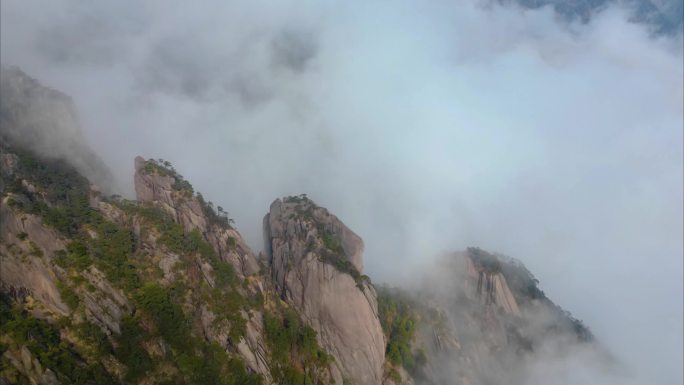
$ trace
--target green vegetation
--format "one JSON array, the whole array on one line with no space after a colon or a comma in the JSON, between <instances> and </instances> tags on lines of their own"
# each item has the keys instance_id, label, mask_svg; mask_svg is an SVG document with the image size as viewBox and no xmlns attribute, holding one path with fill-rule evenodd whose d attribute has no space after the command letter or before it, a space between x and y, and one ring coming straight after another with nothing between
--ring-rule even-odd
<instances>
[{"instance_id":1,"label":"green vegetation","mask_svg":"<svg viewBox=\"0 0 684 385\"><path fill-rule=\"evenodd\" d=\"M37 245L37 244L32 241L29 241L30 250L30 254L37 257L41 257L44 255L42 250Z\"/></svg>"},{"instance_id":2,"label":"green vegetation","mask_svg":"<svg viewBox=\"0 0 684 385\"><path fill-rule=\"evenodd\" d=\"M85 359L78 354L73 346L61 338L57 327L46 322L35 318L18 306L12 307L9 298L1 296L0 303L0 334L11 341L6 348L18 351L23 346L27 347L33 357L39 361L41 365L50 369L55 373L60 383L99 385L115 384L119 382L107 372L100 363L88 364Z\"/></svg>"},{"instance_id":3,"label":"green vegetation","mask_svg":"<svg viewBox=\"0 0 684 385\"><path fill-rule=\"evenodd\" d=\"M7 192L13 194L10 204L15 209L42 217L44 223L55 228L69 240L65 248L55 253L54 262L66 270L70 280L57 283L61 298L73 311L82 311L77 286L96 293L97 289L80 274L94 265L102 271L110 282L123 290L135 306L134 314L125 316L120 323L121 333L109 337L95 325L84 320L72 326L71 319L58 326L33 318L18 305L13 309L8 298L2 305L0 329L0 354L9 348L16 352L25 344L44 366L56 371L60 383L79 384L102 384L119 383L98 363L110 354L124 365L123 383L136 383L151 376L170 384L256 385L261 383L261 377L249 372L240 357L208 342L194 332L197 314L186 314L182 306L188 296L194 298L203 292L209 296L209 304L219 319L228 321L230 325L229 337L234 344L245 333L246 323L241 313L253 305L263 304L263 297L247 300L239 292L240 280L232 265L220 259L198 230L187 233L161 209L118 199L110 201L127 213L144 221L143 235L152 227L159 232L157 243L181 257L182 267L191 272L181 281L167 287L151 281L155 268L133 231L126 223L113 223L89 206L89 183L65 163L58 161L44 161L19 151L19 165L14 179L6 180ZM173 170L166 161L147 166L145 171L174 176L174 189L193 194L192 186ZM220 206L216 214L211 202L206 203L199 195L199 200L210 222L222 226L230 226L228 215ZM212 265L216 287L207 289L201 279L197 257ZM21 381L19 373L4 359L0 364L0 371L13 374L9 378ZM60 337L60 329L69 331L77 346L72 345ZM32 254L41 256L43 252L32 241L29 245ZM163 339L161 355L148 347L157 346ZM174 368L169 372L156 373L161 366ZM18 233L20 240L28 239L28 234Z\"/></svg>"},{"instance_id":4,"label":"green vegetation","mask_svg":"<svg viewBox=\"0 0 684 385\"><path fill-rule=\"evenodd\" d=\"M244 299L239 290L241 282L231 264L220 260L199 231L187 232L161 209L114 198L111 202L132 216L143 220L141 238L152 227L159 231L158 243L181 258L181 268L188 272L182 279L167 287L154 282L155 266L133 231L126 223L112 223L89 206L89 187L87 181L67 165L58 161L43 161L25 153L19 153L19 166L15 179L9 181L7 191L13 194L11 206L21 211L41 216L46 224L55 228L70 240L65 249L55 253L54 262L66 270L70 280L57 283L62 299L73 310L83 312L76 286L94 292L98 290L80 274L94 265L103 272L110 282L122 289L135 306L135 312L120 320L121 333L109 337L98 327L84 320L72 326L71 319L57 326L31 317L19 307L12 310L9 299L3 303L0 339L8 342L0 346L0 354L8 349L17 350L26 344L43 365L55 371L61 383L86 384L102 384L119 383L102 368L99 361L110 354L125 366L122 382L134 384L143 379L154 378L170 384L256 385L261 383L261 377L249 372L239 357L217 345L210 344L203 335L197 334L197 309L184 310L183 305L188 298L194 301L202 294L208 297L210 306L220 320L230 324L229 337L234 345L245 332L246 321L241 314L252 306L263 306L263 297ZM231 224L226 213L220 206L217 213L213 211L213 204L200 199L207 217L222 226ZM212 265L216 285L212 289L202 281L197 256ZM70 330L76 342L74 347L59 336L59 329ZM178 175L174 188L192 193L192 187ZM170 165L164 161L150 172L176 172L162 170ZM2 360L0 364L0 371L13 371ZM29 243L35 256L43 253L38 247ZM161 353L156 353L149 346L161 346ZM27 239L29 234L18 235L21 240ZM20 378L16 371L9 378ZM21 178L36 186L35 190Z\"/></svg>"},{"instance_id":5,"label":"green vegetation","mask_svg":"<svg viewBox=\"0 0 684 385\"><path fill-rule=\"evenodd\" d=\"M391 380L396 384L398 385L401 384L401 376L397 370L393 368L390 368L388 372L388 376L390 380Z\"/></svg>"},{"instance_id":6,"label":"green vegetation","mask_svg":"<svg viewBox=\"0 0 684 385\"><path fill-rule=\"evenodd\" d=\"M189 341L189 323L184 314L181 307L171 298L173 293L168 289L163 287L156 283L145 283L134 295L134 299L137 306L144 312L146 316L153 320L156 327L156 332L175 348L181 351L187 350Z\"/></svg>"},{"instance_id":7,"label":"green vegetation","mask_svg":"<svg viewBox=\"0 0 684 385\"><path fill-rule=\"evenodd\" d=\"M396 289L391 289L387 287L377 287L378 299L378 307L381 324L387 340L386 353L387 358L393 365L402 366L408 370L410 374L415 374L426 362L426 358L425 354L421 349L413 350L412 345L415 335L417 324L417 317L414 311L415 306L408 297Z\"/></svg>"},{"instance_id":8,"label":"green vegetation","mask_svg":"<svg viewBox=\"0 0 684 385\"><path fill-rule=\"evenodd\" d=\"M89 346L93 347L94 358L100 359L103 355L113 353L113 348L106 334L96 325L87 321L83 321L76 326L76 335Z\"/></svg>"},{"instance_id":9,"label":"green vegetation","mask_svg":"<svg viewBox=\"0 0 684 385\"><path fill-rule=\"evenodd\" d=\"M12 206L25 212L41 216L46 223L73 240L63 252L57 253L55 263L64 268L72 268L81 272L93 263L105 273L110 281L122 288L131 289L140 285L134 266L130 264L130 256L135 250L135 240L131 231L121 226L108 221L98 212L89 206L89 182L62 160L43 160L17 149L18 165L15 179L8 190L15 195ZM29 181L40 189L41 194L32 193L20 179ZM42 251L35 244L31 244L31 254L41 257ZM97 235L94 240L86 233L85 228L94 230Z\"/></svg>"},{"instance_id":10,"label":"green vegetation","mask_svg":"<svg viewBox=\"0 0 684 385\"><path fill-rule=\"evenodd\" d=\"M475 266L486 273L493 274L501 272L501 264L499 260L496 255L491 254L479 248L475 247L468 247L467 249L468 255L472 261Z\"/></svg>"},{"instance_id":11,"label":"green vegetation","mask_svg":"<svg viewBox=\"0 0 684 385\"><path fill-rule=\"evenodd\" d=\"M27 213L41 216L47 224L52 226L65 235L72 236L77 233L81 224L89 222L93 211L89 206L89 182L65 162L60 160L44 161L24 151L16 150L18 161L15 179L8 183L7 192L16 194L16 198L11 201L11 205ZM31 192L27 186L22 183L21 179L28 180L46 194L44 198ZM49 206L45 201L50 202Z\"/></svg>"},{"instance_id":12,"label":"green vegetation","mask_svg":"<svg viewBox=\"0 0 684 385\"><path fill-rule=\"evenodd\" d=\"M194 355L188 354L181 354L178 359L178 365L181 373L184 379L186 384L209 385L256 385L261 384L261 378L252 374L247 373L246 369L242 361L234 358L230 358L222 348L215 344L207 344L202 347L199 354Z\"/></svg>"},{"instance_id":13,"label":"green vegetation","mask_svg":"<svg viewBox=\"0 0 684 385\"><path fill-rule=\"evenodd\" d=\"M64 162L44 160L19 151L17 173L3 182L12 197L10 204L13 208L38 216L69 240L64 250L55 253L54 262L65 270L68 279L56 283L62 300L78 316L51 322L35 318L20 305L3 296L0 304L0 353L16 354L24 345L41 364L55 372L60 383L79 384L135 384L143 380L168 384L256 385L262 382L260 376L251 373L235 352L235 346L246 331L247 319L242 315L255 309L264 310L264 298L261 293L245 298L240 287L249 287L249 280L241 280L232 265L220 259L203 234L196 230L188 232L161 208L117 199L109 201L127 213L121 223L109 221L89 205L90 192L88 182ZM277 306L272 312L263 311L264 334L271 357L272 376L277 384L305 385L321 383L323 373L333 359L318 345L316 332L302 322L295 311ZM380 320L386 337L387 375L395 382L400 382L399 365L415 376L427 362L426 353L414 345L419 316L427 314L400 291L378 288L378 304ZM558 320L549 326L549 330L571 330L583 341L593 340L591 332L579 321L547 299L533 275L519 262L469 247L468 252L477 268L490 273L503 273L519 303L535 301L547 303L557 312ZM108 281L124 292L134 307L120 322L121 333L109 336L96 325L88 322L79 296L86 290L99 296L98 289L80 274L95 266L105 274ZM231 227L232 221L223 208L207 201L164 160L147 162L143 172L173 177L174 195L181 200L193 197L197 199L210 226ZM359 272L347 258L338 235L318 224L319 240L313 240L311 246L322 261L353 277L362 291L370 280ZM200 303L200 297L216 316L215 326L230 337L226 348L208 341L201 331L199 310L190 306ZM155 281L160 275L158 254L149 251L151 232L159 247L180 257L175 282ZM314 223L320 209L305 195L285 198L285 202L296 204L295 213ZM19 374L6 359L0 361L0 374L12 383L20 383ZM20 231L17 237L33 256L42 257L44 251L29 239L29 234ZM108 362L112 357L125 366L120 378L108 372L101 362ZM207 262L213 269L213 288L204 277ZM230 250L238 247L238 240L230 237L225 243ZM440 321L436 311L420 322ZM139 225L140 232L133 232L132 221Z\"/></svg>"},{"instance_id":14,"label":"green vegetation","mask_svg":"<svg viewBox=\"0 0 684 385\"><path fill-rule=\"evenodd\" d=\"M121 200L116 200L112 202L126 212L130 214L139 216L157 229L160 233L159 242L168 248L169 251L182 255L198 253L206 260L212 263L217 259L213 249L196 229L186 234L182 226L174 221L169 214L162 209L158 207L150 205L139 205L133 202Z\"/></svg>"},{"instance_id":15,"label":"green vegetation","mask_svg":"<svg viewBox=\"0 0 684 385\"><path fill-rule=\"evenodd\" d=\"M83 271L93 263L92 258L90 257L87 244L78 240L68 244L66 250L62 250L56 253L55 261L61 268L68 268L72 267L79 271Z\"/></svg>"},{"instance_id":16,"label":"green vegetation","mask_svg":"<svg viewBox=\"0 0 684 385\"><path fill-rule=\"evenodd\" d=\"M339 271L350 275L356 282L359 289L362 291L365 283L370 283L370 279L366 275L361 275L354 265L349 261L339 240L337 235L327 229L314 218L313 212L317 207L314 202L309 199L305 193L297 196L289 196L284 198L285 203L296 204L295 211L300 218L313 222L316 226L323 247L320 249L315 241L310 241L309 247L312 251L316 251L320 261L331 265Z\"/></svg>"},{"instance_id":17,"label":"green vegetation","mask_svg":"<svg viewBox=\"0 0 684 385\"><path fill-rule=\"evenodd\" d=\"M304 204L314 204L312 200L308 198L307 194L299 194L301 195L291 196L285 197L284 200L285 203Z\"/></svg>"},{"instance_id":18,"label":"green vegetation","mask_svg":"<svg viewBox=\"0 0 684 385\"><path fill-rule=\"evenodd\" d=\"M160 337L167 342L170 349L166 354L166 359L175 364L179 371L175 377L169 379L169 383L177 383L203 385L207 384L226 385L256 385L261 383L260 376L248 373L242 361L230 355L218 345L206 342L203 338L192 335L191 321L184 313L180 305L183 290L181 286L166 288L154 283L145 283L133 296L139 311L135 317L126 317L122 322L122 333L117 339L118 347L115 351L115 356L129 368L126 377L127 381L134 382L154 369L155 365L153 360L142 346L145 341ZM143 329L138 325L152 325L150 330Z\"/></svg>"},{"instance_id":19,"label":"green vegetation","mask_svg":"<svg viewBox=\"0 0 684 385\"><path fill-rule=\"evenodd\" d=\"M237 286L239 282L239 279L235 271L234 267L230 264L223 261L217 260L214 267L215 279L216 286L219 288L233 288Z\"/></svg>"},{"instance_id":20,"label":"green vegetation","mask_svg":"<svg viewBox=\"0 0 684 385\"><path fill-rule=\"evenodd\" d=\"M102 220L96 227L98 236L94 239L89 239L90 247L90 251L97 267L102 270L110 281L116 285L127 290L131 290L141 285L140 278L136 271L136 266L131 263L131 257L135 250L135 238L133 233L128 229L120 225L108 221Z\"/></svg>"},{"instance_id":21,"label":"green vegetation","mask_svg":"<svg viewBox=\"0 0 684 385\"><path fill-rule=\"evenodd\" d=\"M246 321L242 315L240 310L247 310L249 303L239 292L237 288L240 283L236 272L232 265L218 258L213 248L196 229L186 234L183 230L182 226L177 223L163 210L157 207L137 205L126 201L117 201L116 204L127 212L142 218L159 231L158 242L163 245L170 251L183 256L198 255L210 264L213 269L216 287L208 293L205 299L209 301L211 309L220 320L227 320L230 325L229 337L236 341L246 332Z\"/></svg>"},{"instance_id":22,"label":"green vegetation","mask_svg":"<svg viewBox=\"0 0 684 385\"><path fill-rule=\"evenodd\" d=\"M351 275L357 283L360 287L364 281L361 275L353 264L347 259L346 255L334 252L326 248L318 252L319 259L323 262L331 265L341 272Z\"/></svg>"},{"instance_id":23,"label":"green vegetation","mask_svg":"<svg viewBox=\"0 0 684 385\"><path fill-rule=\"evenodd\" d=\"M145 338L146 332L139 325L138 320L129 316L125 316L121 321L121 333L116 337L117 347L113 355L127 367L125 379L127 383L133 383L154 368L154 364L147 352L141 345Z\"/></svg>"},{"instance_id":24,"label":"green vegetation","mask_svg":"<svg viewBox=\"0 0 684 385\"><path fill-rule=\"evenodd\" d=\"M235 249L237 246L237 241L236 239L232 237L228 237L227 242L226 240L226 245L228 248L229 249Z\"/></svg>"},{"instance_id":25,"label":"green vegetation","mask_svg":"<svg viewBox=\"0 0 684 385\"><path fill-rule=\"evenodd\" d=\"M211 265L214 271L216 287L210 294L211 307L218 318L229 322L230 326L229 336L236 341L246 332L246 321L242 316L240 310L247 309L248 303L237 290L239 279L232 265L219 259L213 249L196 229L186 234L181 226L173 221L169 215L160 208L152 206L141 206L123 201L116 204L128 212L139 216L146 220L160 232L158 241L170 251L185 256L197 254Z\"/></svg>"},{"instance_id":26,"label":"green vegetation","mask_svg":"<svg viewBox=\"0 0 684 385\"><path fill-rule=\"evenodd\" d=\"M123 289L133 289L140 286L140 279L131 258L135 251L135 238L132 232L123 226L107 221L98 213L93 213L88 228L95 231L96 237L92 238L83 230L73 237L74 240L67 245L66 249L56 252L54 261L59 266L66 269L72 268L79 272L85 270L93 264L105 273L109 281Z\"/></svg>"},{"instance_id":27,"label":"green vegetation","mask_svg":"<svg viewBox=\"0 0 684 385\"><path fill-rule=\"evenodd\" d=\"M316 332L310 327L301 323L298 315L291 309L286 309L282 318L268 312L264 313L264 326L266 341L271 353L272 363L272 374L276 383L284 385L305 385L314 384L316 369L328 367L333 358L318 346ZM301 367L297 367L294 363L299 363Z\"/></svg>"},{"instance_id":28,"label":"green vegetation","mask_svg":"<svg viewBox=\"0 0 684 385\"><path fill-rule=\"evenodd\" d=\"M203 197L200 193L194 194L194 190L191 184L181 175L174 169L170 162L160 159L156 160L150 159L146 161L142 172L148 174L153 174L170 177L175 180L171 187L175 190L181 192L188 198L195 196L200 204L209 225L216 225L225 228L231 228L233 221L228 214L221 206L217 206L217 211L214 210L214 203L205 201Z\"/></svg>"},{"instance_id":29,"label":"green vegetation","mask_svg":"<svg viewBox=\"0 0 684 385\"><path fill-rule=\"evenodd\" d=\"M258 385L262 383L261 377L248 372L243 362L237 358L231 357L219 346L215 344L205 344L194 354L183 353L179 354L177 359L180 376L178 376L170 382L175 384L180 383L191 385Z\"/></svg>"},{"instance_id":30,"label":"green vegetation","mask_svg":"<svg viewBox=\"0 0 684 385\"><path fill-rule=\"evenodd\" d=\"M71 311L75 311L80 303L80 299L73 289L63 282L58 280L57 287L60 293L61 298L64 302L69 307Z\"/></svg>"},{"instance_id":31,"label":"green vegetation","mask_svg":"<svg viewBox=\"0 0 684 385\"><path fill-rule=\"evenodd\" d=\"M246 321L241 314L241 310L247 310L249 304L236 288L240 282L232 265L219 259L211 246L196 229L186 234L181 226L173 221L169 215L160 208L152 206L142 206L119 200L118 205L129 213L139 216L146 220L160 232L158 241L170 251L185 256L197 254L211 265L214 271L216 288L212 289L209 297L211 308L219 319L228 321L230 325L229 337L236 342L246 331Z\"/></svg>"},{"instance_id":32,"label":"green vegetation","mask_svg":"<svg viewBox=\"0 0 684 385\"><path fill-rule=\"evenodd\" d=\"M234 341L238 341L246 333L246 320L242 315L241 310L247 310L249 304L238 291L234 290L223 292L219 289L214 289L212 293L211 308L215 313L218 320L226 320L230 325L229 338Z\"/></svg>"},{"instance_id":33,"label":"green vegetation","mask_svg":"<svg viewBox=\"0 0 684 385\"><path fill-rule=\"evenodd\" d=\"M208 225L215 225L224 228L231 228L234 223L233 219L229 218L229 213L224 210L221 206L217 206L217 211L214 211L214 204L210 201L205 201L203 197L200 193L197 193L196 196L201 206L206 219L207 219Z\"/></svg>"},{"instance_id":34,"label":"green vegetation","mask_svg":"<svg viewBox=\"0 0 684 385\"><path fill-rule=\"evenodd\" d=\"M319 258L322 262L332 265L339 271L350 275L356 281L358 289L363 290L363 286L364 282L370 282L369 278L365 275L361 275L354 265L349 261L340 243L335 235L325 230L322 226L318 226L318 230L322 240L323 248L318 252Z\"/></svg>"},{"instance_id":35,"label":"green vegetation","mask_svg":"<svg viewBox=\"0 0 684 385\"><path fill-rule=\"evenodd\" d=\"M174 180L173 188L180 191L183 190L189 192L190 197L194 191L192 185L187 181L174 169L170 162L160 159L157 160L153 159L145 160L145 165L142 170L143 173L150 174L156 174L156 175L172 177Z\"/></svg>"},{"instance_id":36,"label":"green vegetation","mask_svg":"<svg viewBox=\"0 0 684 385\"><path fill-rule=\"evenodd\" d=\"M326 248L334 253L340 254L344 253L343 249L341 245L337 239L332 234L325 232L324 232L321 238L322 238L323 244Z\"/></svg>"}]
</instances>

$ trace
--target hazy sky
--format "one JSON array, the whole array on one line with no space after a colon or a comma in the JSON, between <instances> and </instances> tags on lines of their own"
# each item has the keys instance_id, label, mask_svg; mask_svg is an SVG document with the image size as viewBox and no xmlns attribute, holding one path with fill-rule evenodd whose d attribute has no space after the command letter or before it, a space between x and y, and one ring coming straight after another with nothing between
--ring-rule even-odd
<instances>
[{"instance_id":1,"label":"hazy sky","mask_svg":"<svg viewBox=\"0 0 684 385\"><path fill-rule=\"evenodd\" d=\"M683 85L682 35L651 38L644 26L628 23L629 10L611 7L595 15L589 24L560 23L549 8L532 11L465 1L226 2L148 1L6 1L1 1L1 51L3 63L19 65L30 75L74 97L87 138L120 179L124 193L131 194L134 155L167 159L208 198L226 208L255 250L261 247L261 219L273 198L302 192L327 207L365 239L367 273L377 281L400 283L411 278L411 267L428 262L437 252L474 245L520 258L540 280L543 291L591 327L597 336L630 368L633 384L682 384ZM560 377L558 384L628 383L627 379L588 378L573 372Z\"/></svg>"}]
</instances>

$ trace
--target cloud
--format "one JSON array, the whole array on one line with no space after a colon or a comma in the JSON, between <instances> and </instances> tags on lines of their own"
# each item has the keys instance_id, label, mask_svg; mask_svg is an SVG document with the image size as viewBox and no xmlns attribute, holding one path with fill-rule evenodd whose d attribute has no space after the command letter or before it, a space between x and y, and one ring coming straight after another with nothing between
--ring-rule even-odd
<instances>
[{"instance_id":1,"label":"cloud","mask_svg":"<svg viewBox=\"0 0 684 385\"><path fill-rule=\"evenodd\" d=\"M252 246L261 246L261 217L274 197L304 192L336 214L365 239L367 272L377 281L410 281L413 268L428 262L439 251L475 245L521 258L541 281L546 294L587 323L632 368L635 381L659 384L682 383L682 129L683 119L682 36L652 37L644 26L627 22L631 15L624 9L609 7L594 15L588 23L561 21L549 7L534 10L471 2L278 2L241 4L210 1L201 7L178 1L88 3L63 0L42 3L2 2L2 59L75 98L88 139L126 185L121 189L131 195L132 158L136 155L168 159L208 198L227 208Z\"/></svg>"}]
</instances>

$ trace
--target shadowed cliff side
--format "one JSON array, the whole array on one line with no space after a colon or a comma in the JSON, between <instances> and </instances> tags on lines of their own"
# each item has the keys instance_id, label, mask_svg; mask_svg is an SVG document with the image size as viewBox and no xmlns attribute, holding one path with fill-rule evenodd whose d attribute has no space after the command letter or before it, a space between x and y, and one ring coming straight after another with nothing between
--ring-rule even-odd
<instances>
[{"instance_id":1,"label":"shadowed cliff side","mask_svg":"<svg viewBox=\"0 0 684 385\"><path fill-rule=\"evenodd\" d=\"M7 67L3 65L0 68L0 136L10 143L28 149L45 158L66 160L101 190L111 194L116 185L113 175L103 161L86 144L71 97L60 92L42 85L16 67Z\"/></svg>"}]
</instances>

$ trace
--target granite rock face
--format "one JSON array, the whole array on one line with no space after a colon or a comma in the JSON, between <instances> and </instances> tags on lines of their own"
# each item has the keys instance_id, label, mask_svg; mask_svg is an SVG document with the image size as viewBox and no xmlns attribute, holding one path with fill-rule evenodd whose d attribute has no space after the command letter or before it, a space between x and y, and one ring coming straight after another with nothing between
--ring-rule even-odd
<instances>
[{"instance_id":1,"label":"granite rock face","mask_svg":"<svg viewBox=\"0 0 684 385\"><path fill-rule=\"evenodd\" d=\"M40 217L28 214L18 213L11 209L7 203L7 198L0 202L0 256L2 260L0 267L0 285L4 291L9 291L23 297L29 295L40 300L49 311L59 315L65 315L69 314L69 308L62 300L56 284L57 277L49 262L55 251L64 248L65 243L55 230L44 225Z\"/></svg>"},{"instance_id":2,"label":"granite rock face","mask_svg":"<svg viewBox=\"0 0 684 385\"><path fill-rule=\"evenodd\" d=\"M108 281L103 273L93 266L82 274L83 276L95 290L91 292L87 290L79 290L79 293L83 299L86 317L93 322L110 333L117 334L121 333L120 324L121 320L124 316L132 313L133 308L124 294L121 290L117 289Z\"/></svg>"},{"instance_id":3,"label":"granite rock face","mask_svg":"<svg viewBox=\"0 0 684 385\"><path fill-rule=\"evenodd\" d=\"M114 383L220 383L219 379L244 377L243 383L271 385L285 383L378 385L463 384L525 384L526 361L548 351L549 341L566 346L594 341L589 329L546 297L531 273L517 260L475 248L443 256L424 272L416 270L408 291L373 285L364 273L363 241L338 218L303 195L274 200L264 220L264 256L257 259L221 207L214 208L165 161L135 158L135 202L101 193L92 183L102 173L82 145L77 120L69 98L39 84L16 69L2 69L0 126L0 305L19 321L41 320L44 330L56 330L48 345L73 358L79 375L87 373L98 360ZM26 344L27 339L2 330L0 338L5 350L0 355L0 384L19 383L50 384L71 383L71 370L41 355L44 345ZM145 358L159 362L141 375L141 381L129 381L125 376L138 362L126 362L128 357ZM206 373L211 380L195 381ZM174 337L186 332L182 342Z\"/></svg>"},{"instance_id":4,"label":"granite rock face","mask_svg":"<svg viewBox=\"0 0 684 385\"><path fill-rule=\"evenodd\" d=\"M181 226L186 234L195 231L199 232L220 259L231 264L240 278L251 277L249 285L241 290L244 294L248 291L263 293L263 285L257 276L260 268L255 256L238 231L228 224L217 221L216 214L207 205L199 195L195 195L190 186L183 183L182 177L169 169L156 167L157 162L136 156L134 182L138 203L157 206L170 215L173 220ZM230 341L226 330L221 325L221 319L203 304L200 311L203 334L210 340L222 346L227 346L232 344L250 370L261 375L265 384L273 384L268 352L264 338L262 317L261 313L254 311L248 314L243 312L242 316L246 321L245 335L238 341ZM180 275L185 275L189 273L175 269L180 257L171 253L160 253L159 267L164 273L163 281L172 282L178 280ZM214 273L212 267L205 262L199 263L201 279L211 287L215 286ZM147 240L150 248L155 249L154 240ZM110 214L112 218L121 216L114 211Z\"/></svg>"},{"instance_id":5,"label":"granite rock face","mask_svg":"<svg viewBox=\"0 0 684 385\"><path fill-rule=\"evenodd\" d=\"M507 283L506 279L501 272L491 272L485 271L476 267L471 258L466 256L463 259L465 265L466 275L464 283L469 294L477 298L478 301L484 305L493 305L502 309L505 313L517 316L521 315L519 307Z\"/></svg>"},{"instance_id":6,"label":"granite rock face","mask_svg":"<svg viewBox=\"0 0 684 385\"><path fill-rule=\"evenodd\" d=\"M317 332L320 344L334 356L344 377L349 379L355 384L380 384L382 379L385 345L385 339L377 314L377 296L373 287L361 276L363 264L362 259L363 244L360 238L349 229L337 218L307 199L299 197L273 201L269 214L264 218L265 237L274 283L282 298L297 310L301 317Z\"/></svg>"},{"instance_id":7,"label":"granite rock face","mask_svg":"<svg viewBox=\"0 0 684 385\"><path fill-rule=\"evenodd\" d=\"M6 350L2 356L23 374L27 377L32 384L47 385L59 385L60 383L54 373L49 369L43 367L40 363L24 345L19 351Z\"/></svg>"},{"instance_id":8,"label":"granite rock face","mask_svg":"<svg viewBox=\"0 0 684 385\"><path fill-rule=\"evenodd\" d=\"M229 226L221 226L209 221L205 204L192 191L178 184L179 180L177 175L160 173L154 168L146 168L151 162L136 156L134 181L137 200L141 202L157 205L166 211L178 223L183 227L185 232L199 231L212 246L221 259L232 264L241 275L245 276L254 274L260 270L254 254L247 245L238 231Z\"/></svg>"}]
</instances>

